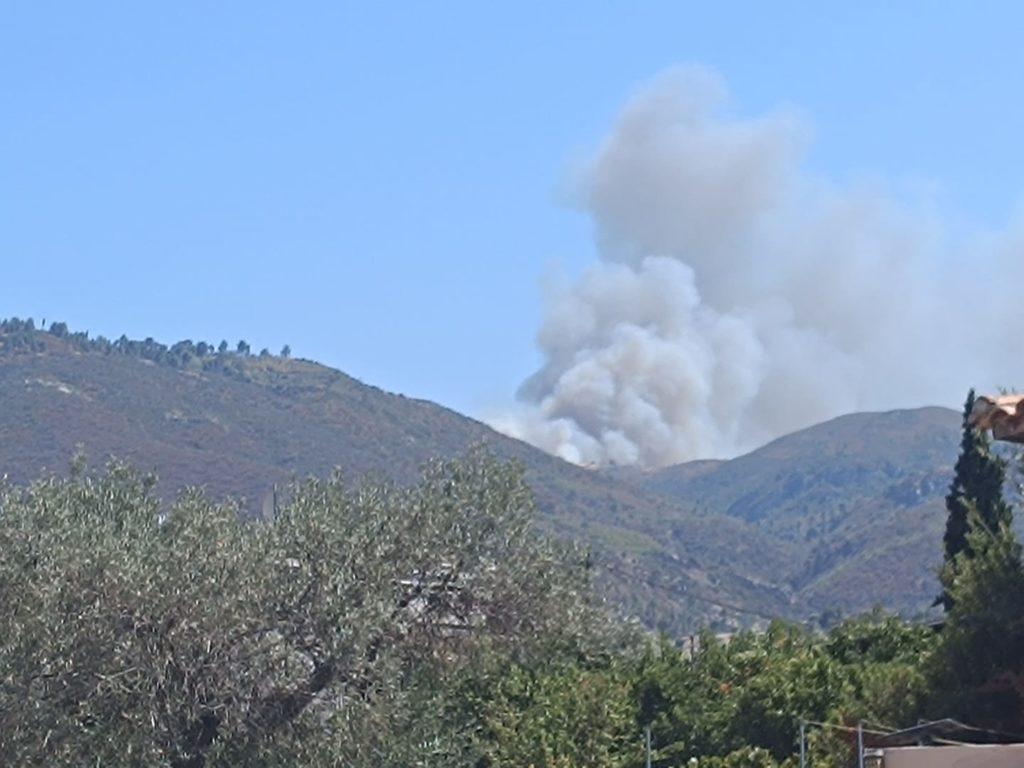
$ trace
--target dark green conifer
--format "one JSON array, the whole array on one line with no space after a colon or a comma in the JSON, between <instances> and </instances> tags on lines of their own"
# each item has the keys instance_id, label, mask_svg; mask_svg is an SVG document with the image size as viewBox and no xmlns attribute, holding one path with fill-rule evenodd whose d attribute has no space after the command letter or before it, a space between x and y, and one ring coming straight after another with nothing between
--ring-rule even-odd
<instances>
[{"instance_id":1,"label":"dark green conifer","mask_svg":"<svg viewBox=\"0 0 1024 768\"><path fill-rule=\"evenodd\" d=\"M974 405L975 393L971 388L965 403L960 454L955 465L955 475L946 498L947 520L943 541L944 553L944 565L941 577L943 592L935 601L949 611L953 604L950 586L955 576L955 560L959 554L971 558L973 552L969 539L969 512L972 507L976 510L981 524L993 531L1012 522L1012 510L1003 498L1007 461L994 453L988 436L984 431L971 428L967 422Z\"/></svg>"}]
</instances>

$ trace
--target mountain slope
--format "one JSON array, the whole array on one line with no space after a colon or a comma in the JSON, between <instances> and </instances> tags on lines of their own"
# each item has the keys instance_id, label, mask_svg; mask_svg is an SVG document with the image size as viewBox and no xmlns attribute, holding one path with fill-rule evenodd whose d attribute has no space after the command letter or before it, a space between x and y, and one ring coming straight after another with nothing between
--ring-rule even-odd
<instances>
[{"instance_id":1,"label":"mountain slope","mask_svg":"<svg viewBox=\"0 0 1024 768\"><path fill-rule=\"evenodd\" d=\"M698 505L706 511L749 522L772 536L794 544L798 550L782 579L798 603L818 612L831 609L860 610L878 603L909 611L925 608L938 589L933 573L941 558L940 540L945 520L944 497L950 482L960 436L960 415L949 409L931 407L912 410L847 415L778 439L744 456L709 466L702 462L697 470L690 464L667 468L636 479L637 485L681 503Z\"/></svg>"},{"instance_id":2,"label":"mountain slope","mask_svg":"<svg viewBox=\"0 0 1024 768\"><path fill-rule=\"evenodd\" d=\"M113 348L84 339L34 331L27 343L9 344L0 359L0 471L16 482L26 482L45 469L62 472L77 445L82 445L95 464L113 453L159 475L158 493L168 499L186 484L202 484L213 497L244 497L250 515L263 511L274 487L296 476L323 475L340 465L354 481L367 472L383 472L401 482L411 481L428 458L455 455L482 441L500 457L520 460L537 495L543 525L593 545L608 590L627 610L667 629L683 630L707 620L791 612L788 594L771 584L770 575L791 557L787 545L740 520L695 514L691 506L567 463L436 404L387 393L316 363L270 356L234 355L180 357L162 362L133 353L132 341ZM722 568L735 550L748 550L742 562Z\"/></svg>"},{"instance_id":3,"label":"mountain slope","mask_svg":"<svg viewBox=\"0 0 1024 768\"><path fill-rule=\"evenodd\" d=\"M779 615L794 618L838 610L848 612L880 604L910 612L925 609L938 589L934 574L945 515L942 503L959 442L959 414L939 408L846 416L785 437L732 461L699 461L648 473L622 468L596 471L571 465L436 404L385 392L311 361L215 350L206 344L91 340L86 335L44 331L0 321L0 473L22 483L47 470L61 472L78 444L96 464L112 453L160 476L159 493L169 499L185 484L203 484L212 497L243 497L248 514L266 513L274 488L300 475L324 475L340 465L355 483L366 472L383 472L401 482L411 481L428 458L454 456L483 441L497 456L521 461L537 495L541 526L594 547L600 581L616 601L651 625L673 632L690 631L705 621L726 627Z\"/></svg>"}]
</instances>

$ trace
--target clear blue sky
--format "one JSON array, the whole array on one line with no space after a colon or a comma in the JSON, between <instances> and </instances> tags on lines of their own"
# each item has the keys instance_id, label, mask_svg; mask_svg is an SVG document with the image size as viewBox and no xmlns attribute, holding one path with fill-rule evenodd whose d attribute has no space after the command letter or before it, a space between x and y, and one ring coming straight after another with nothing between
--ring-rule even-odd
<instances>
[{"instance_id":1,"label":"clear blue sky","mask_svg":"<svg viewBox=\"0 0 1024 768\"><path fill-rule=\"evenodd\" d=\"M373 384L475 413L501 402L539 362L532 342L540 316L538 279L552 263L575 272L595 258L589 220L563 203L558 192L570 161L595 146L630 93L672 64L701 63L722 74L738 113L755 115L779 107L797 109L814 129L806 166L837 180L864 172L937 185L950 218L1002 226L1024 190L1024 4L1007 3L614 3L68 2L0 1L0 315L66 320L72 328L110 336L246 340L256 349L291 344L295 354L328 363Z\"/></svg>"}]
</instances>

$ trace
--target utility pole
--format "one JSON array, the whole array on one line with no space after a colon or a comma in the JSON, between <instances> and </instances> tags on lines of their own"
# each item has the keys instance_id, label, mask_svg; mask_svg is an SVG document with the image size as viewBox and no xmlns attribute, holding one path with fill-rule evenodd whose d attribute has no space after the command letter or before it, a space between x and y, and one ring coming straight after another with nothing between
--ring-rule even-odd
<instances>
[{"instance_id":1,"label":"utility pole","mask_svg":"<svg viewBox=\"0 0 1024 768\"><path fill-rule=\"evenodd\" d=\"M805 722L802 718L800 721L800 768L806 768L805 732Z\"/></svg>"},{"instance_id":2,"label":"utility pole","mask_svg":"<svg viewBox=\"0 0 1024 768\"><path fill-rule=\"evenodd\" d=\"M864 768L864 751L863 728L863 721L858 721L857 733L858 749L858 768Z\"/></svg>"},{"instance_id":3,"label":"utility pole","mask_svg":"<svg viewBox=\"0 0 1024 768\"><path fill-rule=\"evenodd\" d=\"M649 724L645 728L645 749L646 753L645 768L651 768L652 764L651 745L651 729Z\"/></svg>"}]
</instances>

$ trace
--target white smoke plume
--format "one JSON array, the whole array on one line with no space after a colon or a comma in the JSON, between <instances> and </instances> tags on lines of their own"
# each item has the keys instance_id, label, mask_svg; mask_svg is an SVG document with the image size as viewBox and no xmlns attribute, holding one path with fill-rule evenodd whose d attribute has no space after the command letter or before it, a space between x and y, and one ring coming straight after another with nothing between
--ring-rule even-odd
<instances>
[{"instance_id":1,"label":"white smoke plume","mask_svg":"<svg viewBox=\"0 0 1024 768\"><path fill-rule=\"evenodd\" d=\"M1018 223L1001 232L952 237L931 205L899 198L878 181L839 186L805 172L800 165L806 131L798 119L784 113L751 120L728 116L723 83L707 70L688 68L668 73L629 102L582 174L578 201L593 217L600 259L577 282L549 286L537 341L545 362L519 389L520 408L493 421L493 426L576 463L655 467L697 458L732 456L780 435L848 411L939 403L958 407L970 385L982 388L1022 380L1024 356L1017 355L1024 270L1024 228Z\"/></svg>"}]
</instances>

